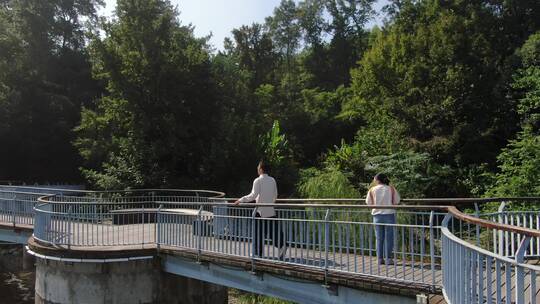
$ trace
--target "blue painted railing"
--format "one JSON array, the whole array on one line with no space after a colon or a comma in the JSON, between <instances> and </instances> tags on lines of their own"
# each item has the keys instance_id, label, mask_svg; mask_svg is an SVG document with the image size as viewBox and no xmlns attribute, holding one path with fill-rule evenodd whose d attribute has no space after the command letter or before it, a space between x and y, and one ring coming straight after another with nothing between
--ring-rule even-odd
<instances>
[{"instance_id":1,"label":"blue painted railing","mask_svg":"<svg viewBox=\"0 0 540 304\"><path fill-rule=\"evenodd\" d=\"M443 254L442 258L443 270L443 292L448 303L537 303L539 299L539 291L538 286L540 267L531 263L537 264L537 251L531 247L531 239L537 240L540 235L540 231L526 227L514 226L487 221L483 222L472 221L455 215L451 212L445 216L442 227L442 242ZM538 212L533 216L538 220ZM507 216L501 213L495 216Z\"/></svg>"},{"instance_id":2,"label":"blue painted railing","mask_svg":"<svg viewBox=\"0 0 540 304\"><path fill-rule=\"evenodd\" d=\"M254 205L232 206L217 198L222 193L201 191L148 190L127 192L61 191L50 193L29 189L14 189L0 187L0 224L20 226L33 225L35 238L42 242L77 250L84 250L99 245L102 249L149 248L165 248L191 251L200 256L204 254L215 254L247 259L256 268L258 262L281 263L323 270L325 276L333 272L370 277L407 283L413 288L433 292L442 290L448 303L536 303L539 291L537 282L539 267L530 263L538 257L540 233L537 229L539 214L533 211L511 212L500 209L499 212L474 216L466 216L455 208L442 206L407 206L389 207L396 210L398 223L386 225L393 229L395 247L392 258L396 263L389 265L378 265L376 255L374 228L369 207L361 204L363 200L337 199L315 200L281 200L276 205L278 217L273 219L262 219L255 216ZM288 249L284 257L279 257L279 251L267 238L262 257L253 255L257 240L253 240L253 232L258 230L269 234L279 241L282 237ZM476 200L403 200L407 203L470 203ZM499 199L482 199L477 202L500 201ZM512 199L516 201L531 201L531 199Z\"/></svg>"}]
</instances>

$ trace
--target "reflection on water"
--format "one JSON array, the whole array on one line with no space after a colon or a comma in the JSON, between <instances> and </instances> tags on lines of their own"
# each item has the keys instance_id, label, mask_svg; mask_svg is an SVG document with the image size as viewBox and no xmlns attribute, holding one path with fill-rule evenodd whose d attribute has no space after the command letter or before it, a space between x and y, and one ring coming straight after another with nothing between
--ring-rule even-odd
<instances>
[{"instance_id":1,"label":"reflection on water","mask_svg":"<svg viewBox=\"0 0 540 304\"><path fill-rule=\"evenodd\" d=\"M22 268L22 245L16 245L0 244L0 303L19 304L27 304L34 303L34 292L35 270L25 271Z\"/></svg>"}]
</instances>

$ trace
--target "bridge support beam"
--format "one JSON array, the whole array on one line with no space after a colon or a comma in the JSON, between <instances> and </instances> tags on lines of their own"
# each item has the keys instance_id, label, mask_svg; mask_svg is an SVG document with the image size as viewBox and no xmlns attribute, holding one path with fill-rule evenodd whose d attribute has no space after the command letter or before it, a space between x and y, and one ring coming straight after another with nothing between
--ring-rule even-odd
<instances>
[{"instance_id":1,"label":"bridge support beam","mask_svg":"<svg viewBox=\"0 0 540 304\"><path fill-rule=\"evenodd\" d=\"M0 225L0 242L8 242L22 244L26 244L28 239L32 234L32 229L23 229L11 227L7 227L2 225Z\"/></svg>"},{"instance_id":2,"label":"bridge support beam","mask_svg":"<svg viewBox=\"0 0 540 304\"><path fill-rule=\"evenodd\" d=\"M324 287L321 283L291 278L285 276L276 276L265 273L252 274L244 269L210 263L200 263L187 259L171 255L163 254L161 259L164 271L175 274L193 278L254 293L263 294L303 304L346 304L351 303L374 304L415 304L416 302L414 298L397 294L387 294L349 288L342 286L336 286Z\"/></svg>"},{"instance_id":3,"label":"bridge support beam","mask_svg":"<svg viewBox=\"0 0 540 304\"><path fill-rule=\"evenodd\" d=\"M160 303L189 304L228 304L228 288L218 285L178 275L162 272L161 277L161 282L160 287L162 291L160 295Z\"/></svg>"},{"instance_id":4,"label":"bridge support beam","mask_svg":"<svg viewBox=\"0 0 540 304\"><path fill-rule=\"evenodd\" d=\"M36 286L35 303L44 304L91 303L104 304L113 303L117 304L144 303L173 303L178 304L207 303L227 303L227 288L187 278L176 276L162 272L160 264L156 259L133 260L129 261L100 263L86 262L74 262L36 258Z\"/></svg>"}]
</instances>

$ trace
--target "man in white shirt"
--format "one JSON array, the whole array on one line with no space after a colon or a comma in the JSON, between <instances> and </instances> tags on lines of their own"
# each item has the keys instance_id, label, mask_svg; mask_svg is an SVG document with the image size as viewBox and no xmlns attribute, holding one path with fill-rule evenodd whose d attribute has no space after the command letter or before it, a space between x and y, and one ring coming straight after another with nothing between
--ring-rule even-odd
<instances>
[{"instance_id":1,"label":"man in white shirt","mask_svg":"<svg viewBox=\"0 0 540 304\"><path fill-rule=\"evenodd\" d=\"M274 204L277 198L277 187L275 179L267 174L268 168L266 164L261 160L258 165L257 170L259 176L254 180L251 193L235 201L234 204L236 205L253 201L257 204ZM255 225L255 231L253 240L255 243L254 249L255 249L254 255L262 257L265 237L271 239L276 247L280 248L279 253L279 258L283 260L286 252L287 248L283 233L281 229L281 222L276 220L269 220L257 219ZM257 208L256 218L275 218L276 214L273 206L262 206Z\"/></svg>"}]
</instances>

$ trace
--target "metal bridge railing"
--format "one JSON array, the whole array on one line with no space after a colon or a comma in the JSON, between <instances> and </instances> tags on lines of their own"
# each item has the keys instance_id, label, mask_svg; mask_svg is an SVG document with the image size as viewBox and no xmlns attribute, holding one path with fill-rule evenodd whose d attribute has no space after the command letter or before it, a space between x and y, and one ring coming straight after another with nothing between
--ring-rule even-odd
<instances>
[{"instance_id":1,"label":"metal bridge railing","mask_svg":"<svg viewBox=\"0 0 540 304\"><path fill-rule=\"evenodd\" d=\"M492 222L536 230L540 231L540 211L520 210L507 210L507 207L513 203L512 201L503 201L496 212L483 214L481 217L486 219ZM522 234L509 231L500 231L492 236L494 252L505 257L513 257L517 249L523 238ZM531 237L530 243L524 255L525 258L540 258L540 237Z\"/></svg>"},{"instance_id":2,"label":"metal bridge railing","mask_svg":"<svg viewBox=\"0 0 540 304\"><path fill-rule=\"evenodd\" d=\"M407 206L387 207L396 211L397 224L373 224L370 207L363 204L363 200L339 199L280 200L274 205L278 217L269 219L256 217L255 204L230 205L226 203L222 193L199 190L176 191L172 190L143 190L98 192L92 191L67 191L45 196L43 193L0 188L0 222L6 223L34 225L34 238L42 242L79 250L99 247L104 250L117 250L139 248L165 248L195 252L199 258L204 254L226 255L250 262L254 271L261 262L312 268L324 274L325 280L329 275L336 274L354 277L358 275L408 284L413 288L434 292L442 289L448 303L537 303L539 267L531 264L538 256L539 249L538 212L500 210L496 213L467 215L449 204L501 201L510 199L442 199L404 200ZM392 265L379 264L376 253L375 229L377 225L388 227L393 233ZM288 250L282 258L274 244L284 243ZM263 254L255 255L258 241L262 243ZM525 203L532 198L514 199ZM261 233L264 237L253 237Z\"/></svg>"},{"instance_id":3,"label":"metal bridge railing","mask_svg":"<svg viewBox=\"0 0 540 304\"><path fill-rule=\"evenodd\" d=\"M525 254L530 251L531 239L540 237L540 231L516 226L508 225L463 215L453 207L449 207L449 212L444 219L442 227L442 242L443 254L442 258L443 270L443 292L448 303L537 303L539 294L538 283L540 270L539 266L530 264L534 256Z\"/></svg>"},{"instance_id":4,"label":"metal bridge railing","mask_svg":"<svg viewBox=\"0 0 540 304\"><path fill-rule=\"evenodd\" d=\"M397 211L397 224L377 224L390 228L393 232L394 249L390 258L394 263L390 265L379 264L376 253L375 225L370 214L371 207L363 205L321 204L300 204L294 200L292 205L282 201L276 207L278 217L270 219L256 217L255 204L237 207L200 195L170 196L157 194L140 196L97 195L87 194L83 196L59 195L42 198L36 208L36 224L34 230L34 238L42 242L73 249L99 246L115 249L156 246L192 250L200 254L207 253L241 257L251 261L253 270L260 261L308 267L324 271L325 276L332 272L364 276L416 284L424 290L433 290L440 286L441 275L441 236L439 228L445 213L435 206L406 206L388 207ZM287 253L282 257L271 239L287 247ZM255 255L255 248L261 244L263 253ZM253 239L260 234L266 237Z\"/></svg>"},{"instance_id":5,"label":"metal bridge railing","mask_svg":"<svg viewBox=\"0 0 540 304\"><path fill-rule=\"evenodd\" d=\"M23 225L30 226L34 225L34 208L38 201L39 197L43 196L43 193L24 192L16 191L0 191L0 222L11 224L12 226Z\"/></svg>"},{"instance_id":6,"label":"metal bridge railing","mask_svg":"<svg viewBox=\"0 0 540 304\"><path fill-rule=\"evenodd\" d=\"M395 262L391 265L380 265L377 261L374 228L368 206L348 205L319 205L303 206L278 204L276 208L277 217L268 219L257 217L253 208L214 205L211 213L201 212L195 216L178 213L173 210L159 212L157 242L162 246L184 248L204 252L250 258L255 269L257 261L277 262L281 263L314 268L320 270L362 275L385 279L436 286L440 277L440 233L439 226L445 214L420 207L407 207L397 208L397 224L377 224L388 227L394 231L394 249L390 258ZM280 258L279 249L272 240L287 247L287 253ZM263 254L254 254L260 242ZM267 237L254 239L253 235L262 235Z\"/></svg>"}]
</instances>

